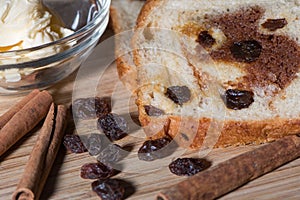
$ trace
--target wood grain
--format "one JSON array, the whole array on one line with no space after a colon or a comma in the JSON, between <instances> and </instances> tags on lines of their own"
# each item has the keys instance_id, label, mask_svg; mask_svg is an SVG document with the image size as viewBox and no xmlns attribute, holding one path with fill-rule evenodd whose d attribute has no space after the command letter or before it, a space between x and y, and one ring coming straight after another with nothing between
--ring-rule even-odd
<instances>
[{"instance_id":1,"label":"wood grain","mask_svg":"<svg viewBox=\"0 0 300 200\"><path fill-rule=\"evenodd\" d=\"M155 195L163 188L173 185L185 179L185 177L178 177L170 173L167 167L169 162L167 159L171 160L179 155L184 156L199 156L199 152L177 150L178 155L169 157L165 160L161 160L155 163L139 162L136 157L136 152L143 139L144 135L142 129L132 120L132 116L136 116L136 109L132 95L118 80L116 68L114 63L107 68L103 67L105 71L95 91L98 96L113 96L113 112L123 115L130 121L132 130L131 137L121 142L125 143L129 143L134 146L130 153L122 163L124 171L115 177L123 179L133 184L136 191L127 199L136 200L148 200L155 199ZM80 167L87 162L93 162L96 160L87 153L81 154L72 154L61 147L42 194L41 199L61 200L70 199L76 200L83 199L99 199L95 193L91 190L91 180L85 180L80 178L79 173ZM300 159L298 159L281 167L276 170L261 177L220 198L221 200L238 199L300 199ZM10 199L22 174L30 153L38 135L40 130L41 124L15 144L5 155L0 158L0 199ZM69 106L72 100L72 94L75 79L77 84L82 86L82 91L76 91L79 95L84 96L89 95L87 92L91 81L97 81L99 74L92 72L86 72L86 76L80 79L76 78L76 72L66 79L48 89L53 94L55 102ZM257 148L257 146L244 146L242 147L231 147L223 149L215 149L209 152L207 156L215 165L234 156L252 149ZM0 114L4 113L14 103L21 99L22 95L17 96L4 96L0 97ZM96 49L94 53L87 61L84 65L97 65L97 56L104 53ZM86 132L98 131L92 128ZM70 127L67 131L73 131Z\"/></svg>"}]
</instances>

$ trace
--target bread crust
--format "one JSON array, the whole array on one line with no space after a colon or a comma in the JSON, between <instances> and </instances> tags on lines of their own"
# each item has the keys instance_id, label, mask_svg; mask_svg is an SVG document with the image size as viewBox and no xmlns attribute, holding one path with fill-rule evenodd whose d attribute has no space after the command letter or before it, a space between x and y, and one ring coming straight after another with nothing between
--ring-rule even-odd
<instances>
[{"instance_id":1,"label":"bread crust","mask_svg":"<svg viewBox=\"0 0 300 200\"><path fill-rule=\"evenodd\" d=\"M157 118L150 118L142 114L140 117L140 121L143 127L156 127L155 132L151 128L145 129L148 139L155 139L167 135L175 139L176 142L182 147L196 149L201 148L206 137L210 138L210 143L205 144L215 148L253 144L255 145L273 141L288 135L298 134L300 131L300 119L284 119L278 118L259 121L234 121L214 122L219 124L219 128L215 129L212 129L213 133L209 131L209 127L214 126L212 119L203 117L204 118L196 119L191 117L173 116L169 116ZM156 129L160 126L160 130Z\"/></svg>"},{"instance_id":2,"label":"bread crust","mask_svg":"<svg viewBox=\"0 0 300 200\"><path fill-rule=\"evenodd\" d=\"M110 19L111 19L110 21L112 24L113 29L115 33L120 33L122 31L121 27L119 23L118 16L118 12L116 8L112 6L110 6Z\"/></svg>"},{"instance_id":3,"label":"bread crust","mask_svg":"<svg viewBox=\"0 0 300 200\"><path fill-rule=\"evenodd\" d=\"M110 16L111 20L110 20L115 34L122 32L122 29L119 23L120 23L118 15L118 13L117 9L112 6L110 8ZM123 57L124 56L121 56L116 58L117 71L120 79L121 79L127 74L131 67L127 64L126 63ZM115 48L115 53L118 53L116 52L118 47ZM118 45L116 42L115 45Z\"/></svg>"},{"instance_id":4,"label":"bread crust","mask_svg":"<svg viewBox=\"0 0 300 200\"><path fill-rule=\"evenodd\" d=\"M130 78L128 76L128 80L124 80L126 76L128 73L129 75L129 71L132 70L132 66L128 65L126 61L125 55L116 58L116 63L118 75L121 81L122 79L123 81L123 82L127 84L127 83ZM116 34L120 33L123 31L121 27L118 15L118 13L117 9L112 6L110 8L110 16L113 29L115 33ZM117 48L119 48L117 42L114 44L117 46L115 50L115 53L117 53ZM132 74L132 78L136 79L136 74Z\"/></svg>"},{"instance_id":5,"label":"bread crust","mask_svg":"<svg viewBox=\"0 0 300 200\"><path fill-rule=\"evenodd\" d=\"M257 120L258 121L252 120L230 120L218 122L221 127L217 130L220 132L213 136L218 138L213 145L215 147L223 147L239 145L255 144L259 144L272 141L287 135L296 134L300 133L300 118L285 119L283 118L276 117L271 119ZM144 103L140 94L138 98L137 103L139 110L139 118L142 126L153 126L153 124L160 124L161 130L157 132L157 135L153 135L153 130L148 133L146 132L149 138L161 137L163 133L168 135L175 139L182 146L188 146L194 149L199 149L203 144L204 140L208 133L209 128L214 121L210 118L202 117L198 119L173 115L170 115L162 117L149 117L144 110ZM147 26L147 21L152 12L157 6L161 5L163 1L149 0L144 6L141 11L137 21L137 25L136 29L142 28ZM135 48L134 55L134 61L137 66L141 65L141 62L137 48ZM132 40L133 46L136 47L138 33L137 31Z\"/></svg>"},{"instance_id":6,"label":"bread crust","mask_svg":"<svg viewBox=\"0 0 300 200\"><path fill-rule=\"evenodd\" d=\"M146 20L147 18L154 9L162 3L162 1L158 0L147 0L143 7L142 7L137 19L136 24L135 30L145 26ZM133 46L133 60L135 64L137 67L141 65L141 63L138 55L138 51L139 51L136 45L137 43L137 36L138 35L134 34L131 41L131 45Z\"/></svg>"},{"instance_id":7,"label":"bread crust","mask_svg":"<svg viewBox=\"0 0 300 200\"><path fill-rule=\"evenodd\" d=\"M124 49L124 45L130 45L130 41L123 41L125 37L129 37L134 28L133 26L135 23L138 16L139 10L145 2L141 1L123 0L120 2L116 0L112 2L110 9L111 24L115 34L115 48L116 62L117 70L119 78L130 91L135 92L136 88L138 87L137 82L137 71L135 66L133 60L132 52L127 52L123 50L132 50L127 47ZM135 9L135 11L127 16L128 9ZM128 6L125 8L121 6ZM124 21L124 15L126 19ZM124 35L121 33L125 32Z\"/></svg>"},{"instance_id":8,"label":"bread crust","mask_svg":"<svg viewBox=\"0 0 300 200\"><path fill-rule=\"evenodd\" d=\"M142 27L146 25L145 24L146 20L145 20L148 16L153 10L154 9L162 3L164 1L158 0L147 0L143 7L142 8L140 14L138 16L136 23L136 28Z\"/></svg>"}]
</instances>

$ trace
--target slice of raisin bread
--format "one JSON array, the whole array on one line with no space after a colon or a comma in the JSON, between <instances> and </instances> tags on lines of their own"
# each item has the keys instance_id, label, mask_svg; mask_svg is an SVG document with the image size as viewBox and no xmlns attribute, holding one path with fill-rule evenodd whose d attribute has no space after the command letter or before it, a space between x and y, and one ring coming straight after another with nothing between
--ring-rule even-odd
<instances>
[{"instance_id":1,"label":"slice of raisin bread","mask_svg":"<svg viewBox=\"0 0 300 200\"><path fill-rule=\"evenodd\" d=\"M227 1L217 0L213 1L195 0L184 1L178 0L149 0L143 8L139 16L135 33L132 41L134 45L134 60L137 66L137 75L140 86L137 91L140 120L149 137L159 137L165 133L194 148L199 148L207 140L216 147L234 145L268 142L286 135L300 133L300 95L299 91L300 85L299 71L300 63L300 43L299 39L300 21L300 0L285 0L267 1L263 0Z\"/></svg>"},{"instance_id":2,"label":"slice of raisin bread","mask_svg":"<svg viewBox=\"0 0 300 200\"><path fill-rule=\"evenodd\" d=\"M135 65L133 61L131 43L130 45L131 39L138 15L140 11L146 0L112 0L110 10L110 14L111 18L112 26L116 35L115 38L115 47L116 61L119 77L130 89L134 90L137 86L137 74Z\"/></svg>"}]
</instances>

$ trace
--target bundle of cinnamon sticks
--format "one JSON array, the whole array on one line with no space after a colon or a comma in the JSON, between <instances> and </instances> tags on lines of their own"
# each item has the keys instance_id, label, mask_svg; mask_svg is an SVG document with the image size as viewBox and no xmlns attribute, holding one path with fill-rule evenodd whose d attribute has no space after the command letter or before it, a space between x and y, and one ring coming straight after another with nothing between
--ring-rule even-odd
<instances>
[{"instance_id":1,"label":"bundle of cinnamon sticks","mask_svg":"<svg viewBox=\"0 0 300 200\"><path fill-rule=\"evenodd\" d=\"M0 157L14 144L20 139L37 125L46 115L53 100L51 95L46 91L41 92L38 90L34 90L0 117Z\"/></svg>"},{"instance_id":2,"label":"bundle of cinnamon sticks","mask_svg":"<svg viewBox=\"0 0 300 200\"><path fill-rule=\"evenodd\" d=\"M56 106L53 102L52 96L46 91L33 90L32 92L25 97L0 117L0 156L1 156L20 139L34 128L41 120L45 118L43 125L29 158L22 177L12 198L14 200L29 200L38 199L41 193L57 154L64 134L67 110L63 105Z\"/></svg>"}]
</instances>

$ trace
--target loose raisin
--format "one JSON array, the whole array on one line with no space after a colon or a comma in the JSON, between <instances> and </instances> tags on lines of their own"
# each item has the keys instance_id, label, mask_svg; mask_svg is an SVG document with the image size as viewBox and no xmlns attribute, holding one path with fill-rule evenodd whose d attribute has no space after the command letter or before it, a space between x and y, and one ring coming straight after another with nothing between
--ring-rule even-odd
<instances>
[{"instance_id":1,"label":"loose raisin","mask_svg":"<svg viewBox=\"0 0 300 200\"><path fill-rule=\"evenodd\" d=\"M105 165L110 165L110 166L119 161L124 157L124 154L121 147L119 145L115 144L110 144L105 148L103 149L97 158L97 160L101 162L107 164Z\"/></svg>"},{"instance_id":2,"label":"loose raisin","mask_svg":"<svg viewBox=\"0 0 300 200\"><path fill-rule=\"evenodd\" d=\"M181 105L186 102L190 100L191 96L191 93L188 87L186 86L172 86L168 88L167 89L166 96L176 103L180 105Z\"/></svg>"},{"instance_id":3,"label":"loose raisin","mask_svg":"<svg viewBox=\"0 0 300 200\"><path fill-rule=\"evenodd\" d=\"M102 142L103 139L101 134L93 133L91 134L87 137L87 141L86 146L90 155L92 156L96 156L96 155L100 154L103 145Z\"/></svg>"},{"instance_id":4,"label":"loose raisin","mask_svg":"<svg viewBox=\"0 0 300 200\"><path fill-rule=\"evenodd\" d=\"M82 139L85 139L85 136L78 137L80 136L77 135L65 135L64 138L63 143L65 147L73 153L80 153L87 152L87 149L82 141Z\"/></svg>"},{"instance_id":5,"label":"loose raisin","mask_svg":"<svg viewBox=\"0 0 300 200\"><path fill-rule=\"evenodd\" d=\"M98 129L102 130L107 137L112 141L118 140L126 136L127 135L128 127L126 120L122 117L116 114L110 113L107 114L102 116L98 119Z\"/></svg>"},{"instance_id":6,"label":"loose raisin","mask_svg":"<svg viewBox=\"0 0 300 200\"><path fill-rule=\"evenodd\" d=\"M83 98L77 99L73 102L72 107L73 114L74 118L81 119L91 119L97 117L99 117L110 112L111 112L111 99L108 97L98 98L100 97L91 97L89 98Z\"/></svg>"},{"instance_id":7,"label":"loose raisin","mask_svg":"<svg viewBox=\"0 0 300 200\"><path fill-rule=\"evenodd\" d=\"M246 41L234 42L230 48L231 53L236 60L240 62L244 62L249 63L254 61L258 59L260 55L262 50L262 45L261 47L260 43L255 40L248 40Z\"/></svg>"},{"instance_id":8,"label":"loose raisin","mask_svg":"<svg viewBox=\"0 0 300 200\"><path fill-rule=\"evenodd\" d=\"M205 48L209 48L213 46L214 45L216 41L215 40L208 32L209 31L203 31L198 35L198 39L195 41L199 42L199 44Z\"/></svg>"},{"instance_id":9,"label":"loose raisin","mask_svg":"<svg viewBox=\"0 0 300 200\"><path fill-rule=\"evenodd\" d=\"M250 91L249 91L233 89L228 89L230 90L227 90L223 99L227 108L231 109L238 110L245 108L248 108L254 101L254 97L253 99L254 93Z\"/></svg>"},{"instance_id":10,"label":"loose raisin","mask_svg":"<svg viewBox=\"0 0 300 200\"><path fill-rule=\"evenodd\" d=\"M177 175L180 176L191 176L196 174L206 169L211 166L211 163L208 161L204 159L198 158L179 158L169 164L169 168L172 173Z\"/></svg>"},{"instance_id":11,"label":"loose raisin","mask_svg":"<svg viewBox=\"0 0 300 200\"><path fill-rule=\"evenodd\" d=\"M162 158L169 154L170 154L170 149L166 149L162 150L161 149L165 147L169 144L170 144L171 140L169 137L164 137L162 138L161 138L153 140L149 140L145 141L138 151L138 158L141 160L148 161L152 161L157 159Z\"/></svg>"},{"instance_id":12,"label":"loose raisin","mask_svg":"<svg viewBox=\"0 0 300 200\"><path fill-rule=\"evenodd\" d=\"M283 19L267 19L267 21L265 21L262 25L262 27L268 29L270 31L274 31L278 29L280 29L287 25L287 22L285 18L281 18Z\"/></svg>"},{"instance_id":13,"label":"loose raisin","mask_svg":"<svg viewBox=\"0 0 300 200\"><path fill-rule=\"evenodd\" d=\"M107 166L100 162L96 162L98 163L92 163L84 164L81 168L81 172L80 174L82 178L87 179L106 179L110 177L115 174L116 171L112 168L109 166Z\"/></svg>"},{"instance_id":14,"label":"loose raisin","mask_svg":"<svg viewBox=\"0 0 300 200\"><path fill-rule=\"evenodd\" d=\"M160 116L165 114L164 111L158 108L151 105L146 105L144 106L145 112L146 112L148 116Z\"/></svg>"},{"instance_id":15,"label":"loose raisin","mask_svg":"<svg viewBox=\"0 0 300 200\"><path fill-rule=\"evenodd\" d=\"M119 181L115 179L108 179L103 181L101 180L94 181L91 185L92 185L92 190L97 193L98 196L103 200L121 200L124 198L125 190L125 189Z\"/></svg>"}]
</instances>

